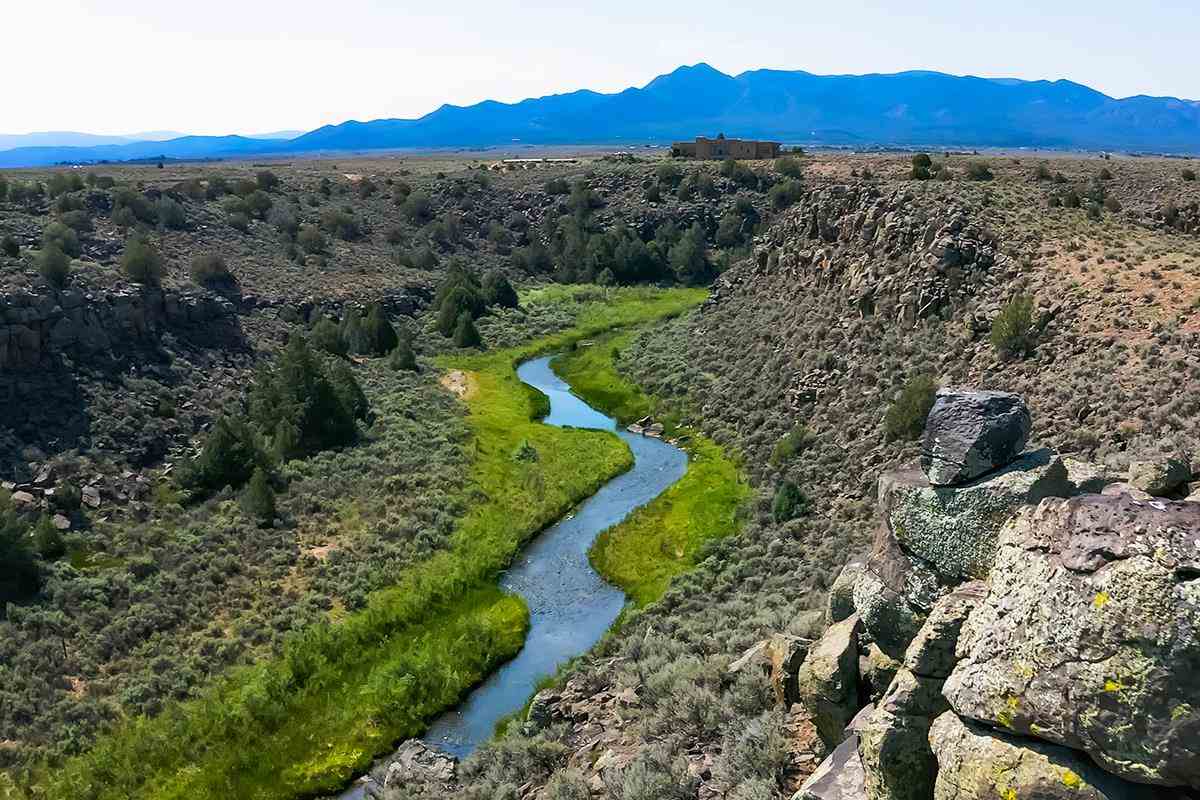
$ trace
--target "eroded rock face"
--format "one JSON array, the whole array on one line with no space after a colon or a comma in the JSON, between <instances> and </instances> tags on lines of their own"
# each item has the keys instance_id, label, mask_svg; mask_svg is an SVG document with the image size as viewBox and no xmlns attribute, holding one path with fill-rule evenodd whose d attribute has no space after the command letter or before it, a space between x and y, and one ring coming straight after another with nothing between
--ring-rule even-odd
<instances>
[{"instance_id":1,"label":"eroded rock face","mask_svg":"<svg viewBox=\"0 0 1200 800\"><path fill-rule=\"evenodd\" d=\"M1085 757L1066 748L995 732L975 723L962 720L952 710L938 717L929 731L929 741L937 760L936 781L933 794L934 800L1001 800L1035 798L1043 800L1167 800L1175 794L1150 787L1130 784L1100 770Z\"/></svg>"},{"instance_id":2,"label":"eroded rock face","mask_svg":"<svg viewBox=\"0 0 1200 800\"><path fill-rule=\"evenodd\" d=\"M957 661L956 651L962 627L971 613L987 595L987 585L981 581L973 581L960 586L940 600L934 607L925 623L906 651L904 665L916 675L944 679L950 675Z\"/></svg>"},{"instance_id":3,"label":"eroded rock face","mask_svg":"<svg viewBox=\"0 0 1200 800\"><path fill-rule=\"evenodd\" d=\"M1031 417L1023 400L1015 394L1002 392L942 389L938 392L926 423L921 464L931 484L941 486L965 483L1009 463L1022 451L1028 439L1031 426Z\"/></svg>"},{"instance_id":4,"label":"eroded rock face","mask_svg":"<svg viewBox=\"0 0 1200 800\"><path fill-rule=\"evenodd\" d=\"M859 750L864 769L866 796L869 800L925 800L932 795L937 763L927 741L932 720L947 709L948 705L941 693L943 680L918 676L906 668L902 668L873 712L859 730Z\"/></svg>"},{"instance_id":5,"label":"eroded rock face","mask_svg":"<svg viewBox=\"0 0 1200 800\"><path fill-rule=\"evenodd\" d=\"M828 748L836 748L842 741L845 728L858 710L857 695L858 665L858 634L862 625L856 615L830 627L811 649L798 671L796 683L797 702L810 713L820 735Z\"/></svg>"},{"instance_id":6,"label":"eroded rock face","mask_svg":"<svg viewBox=\"0 0 1200 800\"><path fill-rule=\"evenodd\" d=\"M1004 467L966 485L949 487L934 485L915 467L884 473L879 479L878 498L879 508L893 536L907 552L924 560L943 582L951 585L974 578L986 578L994 562L998 531L1020 506L1035 504L1049 496L1067 497L1072 493L1067 471L1061 459L1050 449L1041 449L1024 455Z\"/></svg>"},{"instance_id":7,"label":"eroded rock face","mask_svg":"<svg viewBox=\"0 0 1200 800\"><path fill-rule=\"evenodd\" d=\"M1067 500L1050 499L1022 512L1002 529L989 594L964 624L959 645L960 661L945 684L945 694L959 715L1086 752L1104 769L1134 782L1200 788L1200 505L1185 502L1139 501L1127 495L1088 495Z\"/></svg>"},{"instance_id":8,"label":"eroded rock face","mask_svg":"<svg viewBox=\"0 0 1200 800\"><path fill-rule=\"evenodd\" d=\"M853 596L855 608L870 640L895 659L902 659L909 643L919 630L933 605L944 591L932 569L921 560L908 556L884 525L876 533L874 547L865 569L855 584Z\"/></svg>"},{"instance_id":9,"label":"eroded rock face","mask_svg":"<svg viewBox=\"0 0 1200 800\"><path fill-rule=\"evenodd\" d=\"M1191 477L1191 470L1188 464L1178 458L1164 458L1150 461L1136 461L1130 464L1127 479L1129 485L1153 496L1167 496L1173 494L1183 487Z\"/></svg>"}]
</instances>

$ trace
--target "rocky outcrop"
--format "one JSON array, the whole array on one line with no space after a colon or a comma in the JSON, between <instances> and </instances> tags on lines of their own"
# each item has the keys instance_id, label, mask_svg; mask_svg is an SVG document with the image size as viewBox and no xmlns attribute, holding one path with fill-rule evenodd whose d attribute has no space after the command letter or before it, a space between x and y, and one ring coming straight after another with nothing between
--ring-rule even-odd
<instances>
[{"instance_id":1,"label":"rocky outcrop","mask_svg":"<svg viewBox=\"0 0 1200 800\"><path fill-rule=\"evenodd\" d=\"M934 572L925 562L909 555L892 535L884 523L876 531L875 544L866 566L855 585L853 595L856 612L862 621L868 637L886 653L896 659L902 658L905 650L943 590Z\"/></svg>"},{"instance_id":2,"label":"rocky outcrop","mask_svg":"<svg viewBox=\"0 0 1200 800\"><path fill-rule=\"evenodd\" d=\"M921 466L933 486L946 486L966 483L1009 463L1022 451L1028 439L1031 427L1031 418L1025 403L1016 395L1004 392L942 389L938 391L926 422L921 459Z\"/></svg>"},{"instance_id":3,"label":"rocky outcrop","mask_svg":"<svg viewBox=\"0 0 1200 800\"><path fill-rule=\"evenodd\" d=\"M930 744L937 760L937 776L933 796L934 800L1012 800L1031 798L1050 800L1170 800L1175 794L1150 787L1130 784L1100 770L1085 757L1066 748L998 733L972 722L962 720L952 712L945 712L933 723L929 736Z\"/></svg>"},{"instance_id":4,"label":"rocky outcrop","mask_svg":"<svg viewBox=\"0 0 1200 800\"><path fill-rule=\"evenodd\" d=\"M962 627L971 613L987 595L986 583L974 581L959 586L936 604L928 618L905 652L904 665L915 674L924 677L944 679L950 675L957 661L956 653Z\"/></svg>"},{"instance_id":5,"label":"rocky outcrop","mask_svg":"<svg viewBox=\"0 0 1200 800\"><path fill-rule=\"evenodd\" d=\"M861 626L857 615L832 625L811 649L798 671L796 682L797 702L809 712L822 739L828 748L834 749L842 742L844 729L858 710L858 636Z\"/></svg>"},{"instance_id":6,"label":"rocky outcrop","mask_svg":"<svg viewBox=\"0 0 1200 800\"><path fill-rule=\"evenodd\" d=\"M852 733L825 759L799 789L792 800L859 800L864 797L864 770L859 754L857 734Z\"/></svg>"},{"instance_id":7,"label":"rocky outcrop","mask_svg":"<svg viewBox=\"0 0 1200 800\"><path fill-rule=\"evenodd\" d=\"M0 371L37 368L45 357L60 353L83 355L105 352L157 334L163 328L192 324L202 326L233 315L235 310L231 303L219 295L205 291L179 291L149 288L136 288L106 291L89 291L71 288L57 290L46 287L37 291L18 291L0 295Z\"/></svg>"},{"instance_id":8,"label":"rocky outcrop","mask_svg":"<svg viewBox=\"0 0 1200 800\"><path fill-rule=\"evenodd\" d=\"M994 560L998 531L1017 509L1051 496L1065 497L1071 493L1067 470L1058 456L1048 449L1042 449L1022 456L992 473L964 485L951 487L932 485L921 471L911 468L886 473L879 479L878 504L889 533L907 553L921 560L943 584L952 585L965 580L987 577Z\"/></svg>"},{"instance_id":9,"label":"rocky outcrop","mask_svg":"<svg viewBox=\"0 0 1200 800\"><path fill-rule=\"evenodd\" d=\"M1127 480L1128 484L1152 496L1171 496L1184 487L1191 477L1191 467L1180 458L1162 458L1162 459L1137 461L1132 462L1129 467Z\"/></svg>"},{"instance_id":10,"label":"rocky outcrop","mask_svg":"<svg viewBox=\"0 0 1200 800\"><path fill-rule=\"evenodd\" d=\"M853 594L855 584L865 569L865 565L861 562L851 562L844 566L835 580L829 591L826 620L826 624L833 624L848 618L855 613Z\"/></svg>"},{"instance_id":11,"label":"rocky outcrop","mask_svg":"<svg viewBox=\"0 0 1200 800\"><path fill-rule=\"evenodd\" d=\"M787 634L777 633L768 639L762 640L748 648L740 657L730 664L728 670L730 674L735 674L753 665L758 667L768 678L776 696L776 702L786 707L797 701L797 674L809 651L811 641Z\"/></svg>"},{"instance_id":12,"label":"rocky outcrop","mask_svg":"<svg viewBox=\"0 0 1200 800\"><path fill-rule=\"evenodd\" d=\"M1085 752L1104 769L1135 782L1200 788L1200 505L1165 501L1140 502L1127 495L1049 499L1023 512L1002 529L988 597L967 619L959 648L961 659L945 685L945 694L959 715Z\"/></svg>"}]
</instances>

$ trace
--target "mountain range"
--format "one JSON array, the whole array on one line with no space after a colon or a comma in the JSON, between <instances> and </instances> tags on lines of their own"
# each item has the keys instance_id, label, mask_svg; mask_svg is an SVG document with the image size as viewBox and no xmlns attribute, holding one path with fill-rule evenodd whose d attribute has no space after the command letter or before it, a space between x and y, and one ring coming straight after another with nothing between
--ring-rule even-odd
<instances>
[{"instance_id":1,"label":"mountain range","mask_svg":"<svg viewBox=\"0 0 1200 800\"><path fill-rule=\"evenodd\" d=\"M704 63L679 68L642 86L608 94L585 90L506 103L491 100L468 106L445 105L417 119L384 119L325 126L287 140L237 136L187 136L161 141L64 146L21 147L0 152L0 167L157 158L188 159L377 150L573 144L660 144L723 132L732 137L767 138L792 143L855 146L998 147L1200 153L1200 101L1141 95L1118 99L1070 80L1035 81L958 76L928 71L859 75L816 75L808 72L760 69L729 76Z\"/></svg>"}]
</instances>

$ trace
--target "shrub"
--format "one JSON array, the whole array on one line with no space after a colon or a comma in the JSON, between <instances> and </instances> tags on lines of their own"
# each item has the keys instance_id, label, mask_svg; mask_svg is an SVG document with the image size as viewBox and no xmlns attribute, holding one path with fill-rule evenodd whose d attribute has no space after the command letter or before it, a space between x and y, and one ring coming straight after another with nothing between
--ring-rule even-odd
<instances>
[{"instance_id":1,"label":"shrub","mask_svg":"<svg viewBox=\"0 0 1200 800\"><path fill-rule=\"evenodd\" d=\"M44 228L42 238L43 248L51 246L72 257L78 257L81 252L78 236L75 230L60 222L52 222Z\"/></svg>"},{"instance_id":2,"label":"shrub","mask_svg":"<svg viewBox=\"0 0 1200 800\"><path fill-rule=\"evenodd\" d=\"M1189 168L1185 168L1181 174L1184 181L1195 181L1197 178L1197 174L1194 169Z\"/></svg>"},{"instance_id":3,"label":"shrub","mask_svg":"<svg viewBox=\"0 0 1200 800\"><path fill-rule=\"evenodd\" d=\"M223 257L218 254L203 254L193 258L190 267L190 274L193 280L198 284L210 286L231 285L235 282L234 276L231 274Z\"/></svg>"},{"instance_id":4,"label":"shrub","mask_svg":"<svg viewBox=\"0 0 1200 800\"><path fill-rule=\"evenodd\" d=\"M244 512L261 526L266 527L273 523L276 513L275 493L267 474L261 467L256 467L240 498L240 504Z\"/></svg>"},{"instance_id":5,"label":"shrub","mask_svg":"<svg viewBox=\"0 0 1200 800\"><path fill-rule=\"evenodd\" d=\"M933 405L938 386L936 381L932 376L921 374L910 379L901 391L900 395L887 410L884 420L885 435L888 441L904 439L915 439L920 436L924 429L926 420Z\"/></svg>"},{"instance_id":6,"label":"shrub","mask_svg":"<svg viewBox=\"0 0 1200 800\"><path fill-rule=\"evenodd\" d=\"M790 179L777 184L770 189L768 196L773 208L777 210L781 210L797 202L803 195L803 185L797 180Z\"/></svg>"},{"instance_id":7,"label":"shrub","mask_svg":"<svg viewBox=\"0 0 1200 800\"><path fill-rule=\"evenodd\" d=\"M134 236L127 241L120 262L123 271L132 281L152 286L158 285L161 281L164 269L161 256L151 243L141 236Z\"/></svg>"},{"instance_id":8,"label":"shrub","mask_svg":"<svg viewBox=\"0 0 1200 800\"><path fill-rule=\"evenodd\" d=\"M7 179L2 175L0 175L0 201L7 199L9 185Z\"/></svg>"},{"instance_id":9,"label":"shrub","mask_svg":"<svg viewBox=\"0 0 1200 800\"><path fill-rule=\"evenodd\" d=\"M418 367L415 354L407 337L401 337L398 342L397 346L392 350L388 360L388 364L393 370L402 371L417 371Z\"/></svg>"},{"instance_id":10,"label":"shrub","mask_svg":"<svg viewBox=\"0 0 1200 800\"><path fill-rule=\"evenodd\" d=\"M1112 213L1116 213L1122 211L1122 204L1113 196L1110 195L1105 198L1103 205L1106 210Z\"/></svg>"},{"instance_id":11,"label":"shrub","mask_svg":"<svg viewBox=\"0 0 1200 800\"><path fill-rule=\"evenodd\" d=\"M259 219L265 219L267 213L272 206L273 202L270 196L265 191L256 190L245 196L243 200L244 204L244 212L250 216Z\"/></svg>"},{"instance_id":12,"label":"shrub","mask_svg":"<svg viewBox=\"0 0 1200 800\"><path fill-rule=\"evenodd\" d=\"M799 159L792 157L783 157L775 160L775 169L782 175L786 177L798 180L803 179L803 166Z\"/></svg>"},{"instance_id":13,"label":"shrub","mask_svg":"<svg viewBox=\"0 0 1200 800\"><path fill-rule=\"evenodd\" d=\"M160 226L166 229L183 229L186 225L186 214L181 204L169 197L161 196L155 206L156 215Z\"/></svg>"},{"instance_id":14,"label":"shrub","mask_svg":"<svg viewBox=\"0 0 1200 800\"><path fill-rule=\"evenodd\" d=\"M271 192L278 186L280 182L278 177L272 171L263 170L256 173L256 183L258 188L266 192Z\"/></svg>"},{"instance_id":15,"label":"shrub","mask_svg":"<svg viewBox=\"0 0 1200 800\"><path fill-rule=\"evenodd\" d=\"M993 322L990 337L991 343L1003 357L1007 357L1024 355L1031 351L1035 342L1035 335L1033 315L1033 299L1027 295L1018 295L1003 307Z\"/></svg>"},{"instance_id":16,"label":"shrub","mask_svg":"<svg viewBox=\"0 0 1200 800\"><path fill-rule=\"evenodd\" d=\"M982 161L973 161L967 166L966 173L967 180L983 182L992 180L994 176L988 164Z\"/></svg>"},{"instance_id":17,"label":"shrub","mask_svg":"<svg viewBox=\"0 0 1200 800\"><path fill-rule=\"evenodd\" d=\"M2 253L10 258L15 258L19 256L20 250L20 246L11 235L5 234L0 240L0 253Z\"/></svg>"},{"instance_id":18,"label":"shrub","mask_svg":"<svg viewBox=\"0 0 1200 800\"><path fill-rule=\"evenodd\" d=\"M318 254L324 252L327 246L326 238L319 228L313 225L306 224L301 226L297 235L296 242L303 251L308 254Z\"/></svg>"},{"instance_id":19,"label":"shrub","mask_svg":"<svg viewBox=\"0 0 1200 800\"><path fill-rule=\"evenodd\" d=\"M432 218L432 205L428 194L421 191L415 191L408 195L401 208L403 215L415 224L423 224Z\"/></svg>"},{"instance_id":20,"label":"shrub","mask_svg":"<svg viewBox=\"0 0 1200 800\"><path fill-rule=\"evenodd\" d=\"M777 525L808 513L809 509L809 500L797 486L790 481L783 481L778 487L775 493L772 504L772 517Z\"/></svg>"},{"instance_id":21,"label":"shrub","mask_svg":"<svg viewBox=\"0 0 1200 800\"><path fill-rule=\"evenodd\" d=\"M567 195L571 190L570 186L564 177L558 177L550 180L545 184L545 192L549 195Z\"/></svg>"},{"instance_id":22,"label":"shrub","mask_svg":"<svg viewBox=\"0 0 1200 800\"><path fill-rule=\"evenodd\" d=\"M47 181L46 186L47 193L53 198L71 192L83 190L85 183L78 173L62 171L53 173Z\"/></svg>"},{"instance_id":23,"label":"shrub","mask_svg":"<svg viewBox=\"0 0 1200 800\"><path fill-rule=\"evenodd\" d=\"M697 285L707 282L711 277L712 269L708 254L703 230L697 222L689 230L677 243L670 248L668 259L671 268L680 284Z\"/></svg>"},{"instance_id":24,"label":"shrub","mask_svg":"<svg viewBox=\"0 0 1200 800\"><path fill-rule=\"evenodd\" d=\"M124 219L129 219L130 216L137 221L149 224L156 222L155 209L142 194L126 186L114 188L113 195L113 220L117 223L117 212L125 211ZM131 223L121 227L132 227Z\"/></svg>"},{"instance_id":25,"label":"shrub","mask_svg":"<svg viewBox=\"0 0 1200 800\"><path fill-rule=\"evenodd\" d=\"M925 153L920 153L913 156L911 160L912 165L911 172L911 178L917 180L929 180L932 176L932 161L929 155Z\"/></svg>"},{"instance_id":26,"label":"shrub","mask_svg":"<svg viewBox=\"0 0 1200 800\"><path fill-rule=\"evenodd\" d=\"M1076 209L1081 207L1082 199L1078 192L1074 189L1070 189L1062 196L1062 205L1067 208L1072 208Z\"/></svg>"},{"instance_id":27,"label":"shrub","mask_svg":"<svg viewBox=\"0 0 1200 800\"><path fill-rule=\"evenodd\" d=\"M1114 177L1110 170L1106 167L1105 167L1100 170L1097 176L1099 180L1110 180Z\"/></svg>"},{"instance_id":28,"label":"shrub","mask_svg":"<svg viewBox=\"0 0 1200 800\"><path fill-rule=\"evenodd\" d=\"M298 211L296 207L289 203L281 203L272 206L267 216L267 222L285 237L290 238L295 236L299 228Z\"/></svg>"},{"instance_id":29,"label":"shrub","mask_svg":"<svg viewBox=\"0 0 1200 800\"><path fill-rule=\"evenodd\" d=\"M43 513L33 528L32 535L34 548L41 558L48 561L57 560L66 554L66 546L60 531L55 527L50 517Z\"/></svg>"},{"instance_id":30,"label":"shrub","mask_svg":"<svg viewBox=\"0 0 1200 800\"><path fill-rule=\"evenodd\" d=\"M65 225L79 233L85 233L94 230L93 222L87 211L83 210L72 210L64 213L60 216L60 221Z\"/></svg>"},{"instance_id":31,"label":"shrub","mask_svg":"<svg viewBox=\"0 0 1200 800\"><path fill-rule=\"evenodd\" d=\"M455 346L462 348L472 348L481 346L481 339L472 317L469 312L464 311L458 318L454 333L453 339Z\"/></svg>"},{"instance_id":32,"label":"shrub","mask_svg":"<svg viewBox=\"0 0 1200 800\"><path fill-rule=\"evenodd\" d=\"M322 317L313 328L311 334L311 340L313 347L334 356L345 357L348 353L348 348L338 324L327 317Z\"/></svg>"},{"instance_id":33,"label":"shrub","mask_svg":"<svg viewBox=\"0 0 1200 800\"><path fill-rule=\"evenodd\" d=\"M361 236L361 224L351 211L347 210L328 209L321 213L320 226L324 231L345 241L353 241Z\"/></svg>"},{"instance_id":34,"label":"shrub","mask_svg":"<svg viewBox=\"0 0 1200 800\"><path fill-rule=\"evenodd\" d=\"M40 587L40 574L29 543L28 528L11 508L7 492L0 490L0 616L8 602L18 601L38 591Z\"/></svg>"},{"instance_id":35,"label":"shrub","mask_svg":"<svg viewBox=\"0 0 1200 800\"><path fill-rule=\"evenodd\" d=\"M406 232L402 225L390 225L385 231L384 238L387 243L393 245L397 245L403 243L406 238Z\"/></svg>"},{"instance_id":36,"label":"shrub","mask_svg":"<svg viewBox=\"0 0 1200 800\"><path fill-rule=\"evenodd\" d=\"M227 222L230 227L243 233L249 230L250 222L250 217L244 212L238 211L229 214L227 218Z\"/></svg>"},{"instance_id":37,"label":"shrub","mask_svg":"<svg viewBox=\"0 0 1200 800\"><path fill-rule=\"evenodd\" d=\"M518 295L506 276L498 270L492 270L485 275L482 286L482 292L487 306L496 306L506 308L518 308Z\"/></svg>"},{"instance_id":38,"label":"shrub","mask_svg":"<svg viewBox=\"0 0 1200 800\"><path fill-rule=\"evenodd\" d=\"M1034 175L1035 179L1039 181L1049 181L1054 177L1048 167L1044 164L1040 164L1036 169Z\"/></svg>"},{"instance_id":39,"label":"shrub","mask_svg":"<svg viewBox=\"0 0 1200 800\"><path fill-rule=\"evenodd\" d=\"M802 452L816 439L804 423L797 423L774 447L770 460L771 466L778 468Z\"/></svg>"},{"instance_id":40,"label":"shrub","mask_svg":"<svg viewBox=\"0 0 1200 800\"><path fill-rule=\"evenodd\" d=\"M69 276L71 261L70 257L59 248L56 243L52 242L42 247L36 259L39 273L50 285L60 288L65 285Z\"/></svg>"}]
</instances>

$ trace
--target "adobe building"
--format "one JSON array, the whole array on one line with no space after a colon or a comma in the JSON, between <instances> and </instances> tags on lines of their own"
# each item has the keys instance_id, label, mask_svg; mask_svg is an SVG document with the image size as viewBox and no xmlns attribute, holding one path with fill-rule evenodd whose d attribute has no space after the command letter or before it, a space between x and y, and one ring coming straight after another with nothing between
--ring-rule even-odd
<instances>
[{"instance_id":1,"label":"adobe building","mask_svg":"<svg viewBox=\"0 0 1200 800\"><path fill-rule=\"evenodd\" d=\"M709 160L730 158L752 160L778 158L782 143L769 141L726 139L722 133L714 139L698 136L694 142L677 142L672 144L672 156Z\"/></svg>"}]
</instances>

